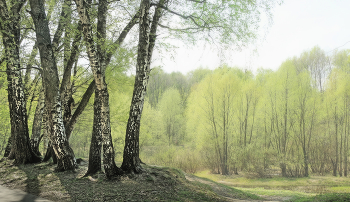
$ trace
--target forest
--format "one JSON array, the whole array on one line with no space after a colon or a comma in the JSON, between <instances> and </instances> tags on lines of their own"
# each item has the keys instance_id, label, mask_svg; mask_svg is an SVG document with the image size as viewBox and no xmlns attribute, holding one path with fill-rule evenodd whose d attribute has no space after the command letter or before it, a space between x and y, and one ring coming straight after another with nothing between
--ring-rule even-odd
<instances>
[{"instance_id":1,"label":"forest","mask_svg":"<svg viewBox=\"0 0 350 202\"><path fill-rule=\"evenodd\" d=\"M163 66L153 66L154 51L159 58L175 47L166 39L173 38L194 45L202 40L228 47L233 46L243 47L256 41L262 14L272 19L272 8L281 2L270 0L248 1L210 1L184 0L135 1L47 0L0 0L0 152L1 162L12 160L14 165L49 162L55 165L55 172L77 170L80 160L88 162L83 177L92 176L102 171L108 180L119 176L145 173L149 165L173 167L192 174L208 169L212 174L229 175L252 173L260 178L279 176L286 177L333 176L348 177L350 109L350 50L327 52L316 46L284 61L276 71L260 68L256 72L239 67L233 67L223 64L214 70L200 67L186 74L179 72L166 73Z\"/></svg>"},{"instance_id":2,"label":"forest","mask_svg":"<svg viewBox=\"0 0 350 202\"><path fill-rule=\"evenodd\" d=\"M311 174L322 175L331 173L335 176L348 176L348 130L349 80L349 50L338 51L329 56L317 46L283 62L277 71L261 69L255 74L249 71L225 66L220 67L215 70L198 69L185 76L180 73L173 73L169 74L159 71L151 75L145 106L144 117L141 127L141 155L144 161L151 163L178 167L192 173L205 168L209 169L214 173L219 173L224 175L248 171L257 173L262 177L277 169L282 176L297 177L306 177Z\"/></svg>"}]
</instances>

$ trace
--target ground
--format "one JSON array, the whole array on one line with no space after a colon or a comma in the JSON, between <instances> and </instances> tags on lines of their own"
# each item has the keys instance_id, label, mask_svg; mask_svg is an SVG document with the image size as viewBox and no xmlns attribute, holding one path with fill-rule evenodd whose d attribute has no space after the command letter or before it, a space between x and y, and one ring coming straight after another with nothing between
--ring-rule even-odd
<instances>
[{"instance_id":1,"label":"ground","mask_svg":"<svg viewBox=\"0 0 350 202\"><path fill-rule=\"evenodd\" d=\"M221 187L216 183L202 179L173 168L154 166L144 166L145 172L138 175L130 174L122 176L116 179L110 180L105 179L104 174L100 173L90 177L82 177L87 170L87 166L85 162L74 172L68 172L54 173L55 166L50 163L44 163L16 166L12 165L13 161L4 161L0 163L0 185L13 189L18 189L37 196L54 201L157 201L236 201L240 199L244 200L263 199L251 194L246 194L241 191L223 186Z\"/></svg>"},{"instance_id":2,"label":"ground","mask_svg":"<svg viewBox=\"0 0 350 202\"><path fill-rule=\"evenodd\" d=\"M83 162L75 172L62 172L58 173L54 172L55 165L48 163L32 164L28 165L14 166L12 161L4 161L0 163L0 185L4 186L13 190L15 189L53 201L128 201L230 201L241 202L254 201L254 202L263 201L350 201L350 178L326 176L313 176L306 178L283 178L279 177L267 178L256 178L248 176L244 174L223 176L224 175L213 174L208 171L202 171L194 175L185 173L177 169L165 167L144 165L145 172L137 175L133 174L124 175L112 180L105 179L104 174L100 173L89 177L82 177L87 170L87 162ZM331 193L324 195L318 195L316 194ZM32 196L23 194L27 197Z\"/></svg>"},{"instance_id":3,"label":"ground","mask_svg":"<svg viewBox=\"0 0 350 202\"><path fill-rule=\"evenodd\" d=\"M243 191L243 192L257 195L269 200L286 201L324 201L322 202L331 201L350 201L350 181L349 177L335 177L329 174L323 176L314 174L308 177L295 178L281 177L279 175L262 178L257 176L252 173L248 173L240 172L239 175L228 175L226 176L217 174L213 174L208 170L204 170L195 174L196 176L212 180L212 181Z\"/></svg>"}]
</instances>

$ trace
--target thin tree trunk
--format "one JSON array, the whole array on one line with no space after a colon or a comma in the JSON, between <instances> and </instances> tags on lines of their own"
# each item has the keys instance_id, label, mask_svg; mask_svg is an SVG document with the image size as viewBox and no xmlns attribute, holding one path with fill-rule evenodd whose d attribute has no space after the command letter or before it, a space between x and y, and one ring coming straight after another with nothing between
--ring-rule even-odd
<instances>
[{"instance_id":1,"label":"thin tree trunk","mask_svg":"<svg viewBox=\"0 0 350 202\"><path fill-rule=\"evenodd\" d=\"M348 124L348 97L346 97L345 100L345 113L344 134L344 177L347 177L348 161L348 129L349 131Z\"/></svg>"},{"instance_id":2,"label":"thin tree trunk","mask_svg":"<svg viewBox=\"0 0 350 202\"><path fill-rule=\"evenodd\" d=\"M8 157L10 153L11 149L12 141L12 135L10 135L10 137L8 139L7 145L4 152L4 157Z\"/></svg>"},{"instance_id":3,"label":"thin tree trunk","mask_svg":"<svg viewBox=\"0 0 350 202\"><path fill-rule=\"evenodd\" d=\"M71 133L78 118L83 110L85 109L86 105L92 94L87 88L81 101L84 104L80 104L77 109L82 111L79 113L74 113L75 115L74 120L72 120L73 116L72 113L72 109L74 104L74 100L72 94L72 88L71 75L73 64L77 61L77 57L82 34L81 31L82 29L80 21L77 28L78 32L75 34L71 49L68 47L70 46L68 38L67 29L66 32L65 37L67 41L65 43L65 53L64 72L60 88L61 98L63 102L64 110L64 125L66 129L66 135L68 140L70 139Z\"/></svg>"},{"instance_id":4,"label":"thin tree trunk","mask_svg":"<svg viewBox=\"0 0 350 202\"><path fill-rule=\"evenodd\" d=\"M80 103L74 112L68 123L66 125L66 130L67 138L69 139L76 123L77 122L79 117L82 113L87 105L94 91L95 87L95 81L93 80L90 84L89 86L82 97Z\"/></svg>"},{"instance_id":5,"label":"thin tree trunk","mask_svg":"<svg viewBox=\"0 0 350 202\"><path fill-rule=\"evenodd\" d=\"M26 98L28 97L29 93L30 86L29 83L30 78L31 74L32 67L34 63L36 55L37 55L37 51L38 53L36 42L31 52L30 58L29 58L26 71L24 80L24 84L26 87L24 88L26 88L25 92Z\"/></svg>"},{"instance_id":6,"label":"thin tree trunk","mask_svg":"<svg viewBox=\"0 0 350 202\"><path fill-rule=\"evenodd\" d=\"M41 156L41 154L39 151L39 146L41 138L41 132L43 116L45 104L44 99L45 101L44 88L42 87L39 97L38 104L37 104L34 116L32 131L31 141L31 145L34 152L39 156Z\"/></svg>"},{"instance_id":7,"label":"thin tree trunk","mask_svg":"<svg viewBox=\"0 0 350 202\"><path fill-rule=\"evenodd\" d=\"M337 172L339 159L338 146L338 124L337 111L337 107L335 107L335 158L336 158L334 163L333 164L333 176L337 176Z\"/></svg>"}]
</instances>

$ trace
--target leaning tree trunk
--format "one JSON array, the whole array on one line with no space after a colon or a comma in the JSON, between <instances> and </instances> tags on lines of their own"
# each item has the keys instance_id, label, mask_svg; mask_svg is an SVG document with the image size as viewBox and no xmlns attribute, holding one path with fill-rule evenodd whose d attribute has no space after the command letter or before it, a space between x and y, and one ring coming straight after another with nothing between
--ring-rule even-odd
<instances>
[{"instance_id":1,"label":"leaning tree trunk","mask_svg":"<svg viewBox=\"0 0 350 202\"><path fill-rule=\"evenodd\" d=\"M50 33L46 16L43 0L30 0L31 13L35 27L37 42L40 54L41 64L43 68L43 83L45 91L45 103L49 113L48 117L49 121L49 132L52 146L58 161L57 171L74 170L76 166L76 161L73 150L72 150L66 137L65 130L63 122L61 100L59 86L58 72L50 37Z\"/></svg>"},{"instance_id":2,"label":"leaning tree trunk","mask_svg":"<svg viewBox=\"0 0 350 202\"><path fill-rule=\"evenodd\" d=\"M72 96L71 85L71 69L74 63L77 59L76 55L77 51L77 47L79 46L81 37L81 29L79 29L80 25L78 27L79 32L75 33L74 40L72 45L72 49L73 50L69 51L70 42L70 38L68 32L69 32L68 28L67 28L71 21L71 12L72 12L69 0L64 0L57 28L52 41L53 50L55 55L57 55L58 46L62 38L64 38L64 72L60 89L61 100L63 108L63 121L66 132L66 137L69 142L71 132L67 130L67 126L72 116L71 112L72 110L72 104L74 101ZM54 154L53 148L47 148L45 156L44 161L48 161L52 156L55 163L55 157L51 155ZM65 30L65 36L63 37L61 36Z\"/></svg>"},{"instance_id":3,"label":"leaning tree trunk","mask_svg":"<svg viewBox=\"0 0 350 202\"><path fill-rule=\"evenodd\" d=\"M20 67L19 49L20 29L20 12L24 2L16 2L11 5L11 12L10 14L5 0L0 0L0 24L5 52L6 64L6 69L8 84L8 96L11 125L11 149L8 158L11 159L15 159L14 164L22 164L40 162L41 160L32 150L30 146L28 125L27 116L26 104L24 90L24 86L22 82Z\"/></svg>"},{"instance_id":4,"label":"leaning tree trunk","mask_svg":"<svg viewBox=\"0 0 350 202\"><path fill-rule=\"evenodd\" d=\"M139 135L141 115L142 113L147 84L148 82L150 69L149 62L149 56L150 26L149 14L150 4L150 0L143 0L140 6L139 37L138 52L135 81L128 122L126 131L125 144L123 156L123 162L121 167L124 171L128 172L132 172L139 173L143 170L140 164L141 162L139 158Z\"/></svg>"},{"instance_id":5,"label":"leaning tree trunk","mask_svg":"<svg viewBox=\"0 0 350 202\"><path fill-rule=\"evenodd\" d=\"M156 9L152 20L152 24L149 31L149 24L150 22L148 18L150 5L148 0L143 0L140 7L139 14L140 21L139 24L139 37L138 54L135 80L133 96L131 104L128 122L126 131L125 144L123 158L123 162L121 167L124 171L129 172L134 172L138 173L142 172L141 161L139 158L139 138L140 122L143 108L144 100L145 95L149 77L150 67L150 63L152 56L153 51L155 44L157 34L157 29L162 13L162 8L167 0L160 0Z\"/></svg>"},{"instance_id":6,"label":"leaning tree trunk","mask_svg":"<svg viewBox=\"0 0 350 202\"><path fill-rule=\"evenodd\" d=\"M45 104L44 99L44 89L42 88L39 96L39 100L35 111L33 123L31 140L31 144L33 151L34 152L39 156L41 156L41 154L39 150L39 145L42 138L41 133L41 131L43 116Z\"/></svg>"},{"instance_id":7,"label":"leaning tree trunk","mask_svg":"<svg viewBox=\"0 0 350 202\"><path fill-rule=\"evenodd\" d=\"M4 155L2 156L7 157L8 157L10 153L11 149L12 141L12 135L10 135L10 138L9 136L8 140L4 153Z\"/></svg>"}]
</instances>

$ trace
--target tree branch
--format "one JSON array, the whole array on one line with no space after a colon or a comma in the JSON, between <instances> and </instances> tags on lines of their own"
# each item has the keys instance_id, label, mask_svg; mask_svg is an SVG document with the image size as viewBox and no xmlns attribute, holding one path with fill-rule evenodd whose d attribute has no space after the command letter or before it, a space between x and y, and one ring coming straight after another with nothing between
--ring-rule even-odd
<instances>
[{"instance_id":1,"label":"tree branch","mask_svg":"<svg viewBox=\"0 0 350 202\"><path fill-rule=\"evenodd\" d=\"M152 58L153 50L155 45L157 34L156 36L157 30L162 13L162 11L161 7L165 5L166 0L160 0L155 11L152 21L149 38L148 56L148 61L150 66L150 62Z\"/></svg>"},{"instance_id":2,"label":"tree branch","mask_svg":"<svg viewBox=\"0 0 350 202\"><path fill-rule=\"evenodd\" d=\"M159 24L158 24L160 27L171 30L176 31L185 31L194 30L196 31L191 33L195 33L200 32L200 30L204 29L202 28L195 27L191 27L180 29L175 29L165 25Z\"/></svg>"},{"instance_id":3,"label":"tree branch","mask_svg":"<svg viewBox=\"0 0 350 202\"><path fill-rule=\"evenodd\" d=\"M156 5L156 6L165 10L169 12L182 18L188 20L186 19L190 19L195 25L199 27L206 28L207 23L204 20L205 25L204 23L204 26L197 23L195 19L201 19L192 15L187 15L189 16L183 15L181 14L171 10L169 8L159 4L159 3L157 4L150 4L152 5Z\"/></svg>"},{"instance_id":4,"label":"tree branch","mask_svg":"<svg viewBox=\"0 0 350 202\"><path fill-rule=\"evenodd\" d=\"M69 8L65 7L70 3L70 0L65 0L62 6L62 9L58 25L56 32L55 32L53 40L52 41L53 49L56 53L58 51L57 48L61 38L63 31L64 30L67 23L67 19L69 11Z\"/></svg>"},{"instance_id":5,"label":"tree branch","mask_svg":"<svg viewBox=\"0 0 350 202\"><path fill-rule=\"evenodd\" d=\"M37 70L41 73L42 73L42 69L41 68L32 66L33 67L29 67ZM30 69L28 68L18 68L20 69L12 70L13 71L17 71L26 69ZM7 72L10 70L5 70L7 71L0 71L1 72Z\"/></svg>"},{"instance_id":6,"label":"tree branch","mask_svg":"<svg viewBox=\"0 0 350 202\"><path fill-rule=\"evenodd\" d=\"M138 23L139 11L138 11L122 31L118 38L111 46L112 48L109 50L108 50L106 58L106 65L107 67L111 60L111 58L113 55L123 42L129 32L133 27L134 25Z\"/></svg>"},{"instance_id":7,"label":"tree branch","mask_svg":"<svg viewBox=\"0 0 350 202\"><path fill-rule=\"evenodd\" d=\"M60 91L60 92L62 96L63 92L66 88L68 80L70 80L70 73L73 66L73 65L77 59L77 55L81 39L82 32L82 28L80 20L77 28L78 30L79 31L75 34L74 39L72 45L72 47L69 60L67 62L65 67L64 68L64 73L61 84Z\"/></svg>"},{"instance_id":8,"label":"tree branch","mask_svg":"<svg viewBox=\"0 0 350 202\"><path fill-rule=\"evenodd\" d=\"M73 131L75 124L77 121L80 115L81 115L89 101L89 100L95 89L95 80L93 80L90 84L89 86L82 97L80 104L79 104L71 118L68 124L67 123L66 133L69 134Z\"/></svg>"},{"instance_id":9,"label":"tree branch","mask_svg":"<svg viewBox=\"0 0 350 202\"><path fill-rule=\"evenodd\" d=\"M189 1L197 3L206 3L208 1L204 0L200 1L194 0L187 0Z\"/></svg>"}]
</instances>

